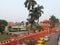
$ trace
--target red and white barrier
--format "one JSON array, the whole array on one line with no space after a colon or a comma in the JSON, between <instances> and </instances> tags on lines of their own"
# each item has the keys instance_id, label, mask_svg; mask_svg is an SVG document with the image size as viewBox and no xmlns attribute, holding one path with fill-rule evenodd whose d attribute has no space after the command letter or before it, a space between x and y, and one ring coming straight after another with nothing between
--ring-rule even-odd
<instances>
[{"instance_id":1,"label":"red and white barrier","mask_svg":"<svg viewBox=\"0 0 60 45\"><path fill-rule=\"evenodd\" d=\"M16 44L21 43L27 40L36 40L41 37L43 37L55 32L56 30L60 29L60 27L55 27L49 30L46 30L36 33L31 34L27 36L26 37L26 33L23 37L18 37L18 38L12 41L8 41L10 40L0 42L0 45L18 45Z\"/></svg>"}]
</instances>

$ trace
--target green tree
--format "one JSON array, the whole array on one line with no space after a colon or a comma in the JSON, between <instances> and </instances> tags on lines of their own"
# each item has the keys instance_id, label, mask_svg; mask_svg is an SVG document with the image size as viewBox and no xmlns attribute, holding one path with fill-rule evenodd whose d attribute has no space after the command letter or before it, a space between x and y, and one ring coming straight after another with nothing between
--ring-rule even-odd
<instances>
[{"instance_id":1,"label":"green tree","mask_svg":"<svg viewBox=\"0 0 60 45\"><path fill-rule=\"evenodd\" d=\"M38 20L39 23L39 19L43 13L42 9L44 9L44 7L43 6L39 6L39 5L35 8L37 8L37 12L34 13L36 13L35 17L37 21Z\"/></svg>"},{"instance_id":2,"label":"green tree","mask_svg":"<svg viewBox=\"0 0 60 45\"><path fill-rule=\"evenodd\" d=\"M59 25L59 19L57 17L56 22L56 24Z\"/></svg>"},{"instance_id":3,"label":"green tree","mask_svg":"<svg viewBox=\"0 0 60 45\"><path fill-rule=\"evenodd\" d=\"M37 28L39 32L43 29L42 26L38 25L35 27Z\"/></svg>"},{"instance_id":4,"label":"green tree","mask_svg":"<svg viewBox=\"0 0 60 45\"><path fill-rule=\"evenodd\" d=\"M53 14L49 19L50 21L51 28L55 26L55 22L56 18Z\"/></svg>"},{"instance_id":5,"label":"green tree","mask_svg":"<svg viewBox=\"0 0 60 45\"><path fill-rule=\"evenodd\" d=\"M58 24L59 24L59 19L58 19L53 15L48 19L50 20L51 28Z\"/></svg>"},{"instance_id":6,"label":"green tree","mask_svg":"<svg viewBox=\"0 0 60 45\"><path fill-rule=\"evenodd\" d=\"M0 20L0 31L2 34L3 30L4 32L5 26L7 26L7 21L5 20Z\"/></svg>"},{"instance_id":7,"label":"green tree","mask_svg":"<svg viewBox=\"0 0 60 45\"><path fill-rule=\"evenodd\" d=\"M34 9L35 5L37 4L35 0L26 0L24 4L25 6L29 11L29 15L28 14L29 18L27 19L28 21L31 25L31 28L34 22L34 20L32 16L29 16L31 15L31 11L30 10Z\"/></svg>"},{"instance_id":8,"label":"green tree","mask_svg":"<svg viewBox=\"0 0 60 45\"><path fill-rule=\"evenodd\" d=\"M32 27L33 26L35 22L33 18L28 18L30 19L27 19L30 24L31 24L31 29Z\"/></svg>"},{"instance_id":9,"label":"green tree","mask_svg":"<svg viewBox=\"0 0 60 45\"><path fill-rule=\"evenodd\" d=\"M26 0L24 4L25 6L25 8L26 6L28 10L33 9L36 4L37 4L35 0Z\"/></svg>"},{"instance_id":10,"label":"green tree","mask_svg":"<svg viewBox=\"0 0 60 45\"><path fill-rule=\"evenodd\" d=\"M30 23L26 22L26 31L28 26L28 24Z\"/></svg>"},{"instance_id":11,"label":"green tree","mask_svg":"<svg viewBox=\"0 0 60 45\"><path fill-rule=\"evenodd\" d=\"M39 19L42 14L43 14L43 10L41 10L45 8L43 6L39 6L38 4L38 6L31 10L29 11L31 11L30 15L33 19L34 20L38 20L37 23L39 22Z\"/></svg>"},{"instance_id":12,"label":"green tree","mask_svg":"<svg viewBox=\"0 0 60 45\"><path fill-rule=\"evenodd\" d=\"M42 14L43 13L42 9L45 8L43 6L39 6L38 4L37 8L35 5L37 4L35 0L26 0L24 4L25 4L25 6L29 11L29 16L28 14L29 18L27 19L28 21L31 25L31 30L34 29L35 31L35 28L33 28L36 20L38 25L39 19L39 18Z\"/></svg>"}]
</instances>

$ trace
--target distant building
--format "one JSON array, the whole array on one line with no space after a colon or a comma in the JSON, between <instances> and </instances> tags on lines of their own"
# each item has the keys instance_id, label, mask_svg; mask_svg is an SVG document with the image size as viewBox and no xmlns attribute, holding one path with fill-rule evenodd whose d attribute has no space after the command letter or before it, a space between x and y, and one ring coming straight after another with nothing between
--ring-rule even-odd
<instances>
[{"instance_id":1,"label":"distant building","mask_svg":"<svg viewBox=\"0 0 60 45\"><path fill-rule=\"evenodd\" d=\"M16 26L16 23L12 22L8 22L8 26Z\"/></svg>"},{"instance_id":2,"label":"distant building","mask_svg":"<svg viewBox=\"0 0 60 45\"><path fill-rule=\"evenodd\" d=\"M12 22L8 22L8 27L11 26L12 28L22 30L26 30L25 25L26 27L26 23L20 22L15 22L17 23Z\"/></svg>"}]
</instances>

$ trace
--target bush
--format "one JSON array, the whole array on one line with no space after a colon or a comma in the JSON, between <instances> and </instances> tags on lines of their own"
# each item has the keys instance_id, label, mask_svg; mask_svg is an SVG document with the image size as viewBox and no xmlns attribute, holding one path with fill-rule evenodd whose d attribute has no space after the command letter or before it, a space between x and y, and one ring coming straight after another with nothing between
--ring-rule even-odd
<instances>
[{"instance_id":1,"label":"bush","mask_svg":"<svg viewBox=\"0 0 60 45\"><path fill-rule=\"evenodd\" d=\"M10 39L10 35L2 34L0 36L0 41Z\"/></svg>"},{"instance_id":2,"label":"bush","mask_svg":"<svg viewBox=\"0 0 60 45\"><path fill-rule=\"evenodd\" d=\"M9 32L17 32L19 30L13 29L9 29Z\"/></svg>"},{"instance_id":3,"label":"bush","mask_svg":"<svg viewBox=\"0 0 60 45\"><path fill-rule=\"evenodd\" d=\"M5 20L0 20L0 31L2 34L5 28L6 25L7 27L7 21Z\"/></svg>"},{"instance_id":4,"label":"bush","mask_svg":"<svg viewBox=\"0 0 60 45\"><path fill-rule=\"evenodd\" d=\"M0 31L2 34L5 28L5 26L1 25L0 26Z\"/></svg>"}]
</instances>

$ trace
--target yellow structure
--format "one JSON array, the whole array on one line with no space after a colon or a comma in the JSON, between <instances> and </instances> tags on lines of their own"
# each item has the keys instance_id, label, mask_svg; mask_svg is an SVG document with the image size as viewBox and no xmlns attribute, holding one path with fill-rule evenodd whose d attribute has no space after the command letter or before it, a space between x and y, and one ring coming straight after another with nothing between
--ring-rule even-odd
<instances>
[{"instance_id":1,"label":"yellow structure","mask_svg":"<svg viewBox=\"0 0 60 45\"><path fill-rule=\"evenodd\" d=\"M42 38L38 39L38 40L36 45L44 45L45 41L46 41L45 38Z\"/></svg>"}]
</instances>

